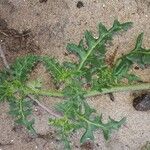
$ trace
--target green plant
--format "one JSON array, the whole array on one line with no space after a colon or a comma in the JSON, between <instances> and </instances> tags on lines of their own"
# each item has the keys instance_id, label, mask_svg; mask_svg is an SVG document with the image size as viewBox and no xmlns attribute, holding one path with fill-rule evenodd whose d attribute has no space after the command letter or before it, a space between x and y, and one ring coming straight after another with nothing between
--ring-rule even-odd
<instances>
[{"instance_id":1,"label":"green plant","mask_svg":"<svg viewBox=\"0 0 150 150\"><path fill-rule=\"evenodd\" d=\"M122 30L127 30L132 24L131 22L121 23L115 20L112 27L108 30L101 22L99 25L99 34L98 38L94 38L91 32L87 31L85 33L85 40L80 41L79 45L73 44L68 44L67 47L68 52L75 54L78 58L78 62L65 62L61 65L56 59L45 56L28 55L17 59L10 67L10 69L4 69L0 74L0 101L8 101L10 105L10 114L16 117L16 123L23 125L31 132L35 133L33 126L35 120L29 120L28 117L32 112L32 104L28 96L31 95L64 97L64 101L56 105L56 109L61 115L55 119L51 118L49 120L49 124L55 126L59 131L61 138L65 145L65 149L71 149L69 139L70 134L80 129L84 129L84 132L80 140L82 144L89 140L94 141L94 132L100 128L103 132L104 136L106 140L109 139L112 130L117 130L127 120L124 118L119 121L116 121L110 118L109 119L108 123L102 123L102 115L98 116L95 109L91 108L86 99L88 97L101 94L121 91L150 89L150 83L141 83L141 79L131 72L132 65L136 64L144 69L145 65L150 65L150 49L144 49L142 46L143 33L138 36L135 48L129 53L122 56L113 63L113 66L109 66L106 62L106 45L108 41L112 40L113 35ZM38 83L34 82L28 83L28 75L38 63L43 63L53 78L54 84L61 88L54 91L52 90L44 90ZM127 82L123 82L125 78Z\"/></svg>"},{"instance_id":2,"label":"green plant","mask_svg":"<svg viewBox=\"0 0 150 150\"><path fill-rule=\"evenodd\" d=\"M144 146L142 146L141 150L150 150L150 142L148 140Z\"/></svg>"}]
</instances>

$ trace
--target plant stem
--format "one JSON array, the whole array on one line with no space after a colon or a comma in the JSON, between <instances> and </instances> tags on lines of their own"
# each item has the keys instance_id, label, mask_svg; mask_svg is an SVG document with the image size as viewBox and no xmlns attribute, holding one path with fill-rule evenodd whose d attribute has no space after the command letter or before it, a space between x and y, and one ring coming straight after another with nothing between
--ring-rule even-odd
<instances>
[{"instance_id":1,"label":"plant stem","mask_svg":"<svg viewBox=\"0 0 150 150\"><path fill-rule=\"evenodd\" d=\"M143 84L128 85L121 86L108 88L103 88L102 91L95 91L97 90L93 91L90 91L84 96L89 97L94 96L102 94L112 93L116 92L131 91L142 90L146 90L150 89L150 83L141 83Z\"/></svg>"},{"instance_id":2,"label":"plant stem","mask_svg":"<svg viewBox=\"0 0 150 150\"><path fill-rule=\"evenodd\" d=\"M85 97L89 97L103 94L118 92L129 91L143 90L147 90L150 89L150 83L140 83L142 84L128 85L119 86L108 88L104 88L100 91L92 90L94 91L88 91L86 95L85 93ZM46 96L59 97L64 97L63 93L59 91L60 92L55 92L40 90L38 91L30 91L29 95L30 94L33 94L34 96L34 94Z\"/></svg>"},{"instance_id":3,"label":"plant stem","mask_svg":"<svg viewBox=\"0 0 150 150\"><path fill-rule=\"evenodd\" d=\"M26 91L27 95L29 94L34 95L40 95L45 96L58 97L63 97L63 93L59 91L55 91L45 90L35 90L37 91L29 90L31 91Z\"/></svg>"}]
</instances>

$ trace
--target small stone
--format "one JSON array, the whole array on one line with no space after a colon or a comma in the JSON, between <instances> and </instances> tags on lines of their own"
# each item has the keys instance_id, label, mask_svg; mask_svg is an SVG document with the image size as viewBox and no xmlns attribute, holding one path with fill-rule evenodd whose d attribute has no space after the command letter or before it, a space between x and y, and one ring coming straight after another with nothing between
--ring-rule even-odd
<instances>
[{"instance_id":1,"label":"small stone","mask_svg":"<svg viewBox=\"0 0 150 150\"><path fill-rule=\"evenodd\" d=\"M92 141L89 141L85 142L85 143L81 145L81 149L84 150L94 150L94 143Z\"/></svg>"},{"instance_id":2,"label":"small stone","mask_svg":"<svg viewBox=\"0 0 150 150\"><path fill-rule=\"evenodd\" d=\"M77 8L85 7L84 6L84 5L82 1L78 1L77 4Z\"/></svg>"},{"instance_id":3,"label":"small stone","mask_svg":"<svg viewBox=\"0 0 150 150\"><path fill-rule=\"evenodd\" d=\"M135 70L139 70L139 67L137 66L134 67Z\"/></svg>"},{"instance_id":4,"label":"small stone","mask_svg":"<svg viewBox=\"0 0 150 150\"><path fill-rule=\"evenodd\" d=\"M102 6L104 9L106 7L104 3Z\"/></svg>"},{"instance_id":5,"label":"small stone","mask_svg":"<svg viewBox=\"0 0 150 150\"><path fill-rule=\"evenodd\" d=\"M39 0L40 3L47 2L47 0Z\"/></svg>"},{"instance_id":6,"label":"small stone","mask_svg":"<svg viewBox=\"0 0 150 150\"><path fill-rule=\"evenodd\" d=\"M150 110L150 93L148 94L143 94L140 96L136 97L133 101L133 107L138 111L146 111Z\"/></svg>"},{"instance_id":7,"label":"small stone","mask_svg":"<svg viewBox=\"0 0 150 150\"><path fill-rule=\"evenodd\" d=\"M0 29L3 30L7 28L7 22L3 19L0 18Z\"/></svg>"}]
</instances>

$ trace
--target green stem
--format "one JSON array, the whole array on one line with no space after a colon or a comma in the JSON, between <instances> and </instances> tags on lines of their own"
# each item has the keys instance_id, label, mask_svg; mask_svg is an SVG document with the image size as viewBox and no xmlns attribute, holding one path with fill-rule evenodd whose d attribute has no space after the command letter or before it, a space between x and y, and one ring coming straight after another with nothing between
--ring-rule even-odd
<instances>
[{"instance_id":1,"label":"green stem","mask_svg":"<svg viewBox=\"0 0 150 150\"><path fill-rule=\"evenodd\" d=\"M108 88L103 88L102 91L95 91L97 90L93 91L89 91L86 95L86 97L96 96L97 95L111 93L117 92L130 91L142 90L146 90L150 89L150 83L143 83L141 84L129 85L119 86Z\"/></svg>"},{"instance_id":2,"label":"green stem","mask_svg":"<svg viewBox=\"0 0 150 150\"><path fill-rule=\"evenodd\" d=\"M59 92L47 90L37 90L35 91L30 91L27 95L31 94L36 95L48 96L55 97L64 97L62 92L58 91Z\"/></svg>"},{"instance_id":3,"label":"green stem","mask_svg":"<svg viewBox=\"0 0 150 150\"><path fill-rule=\"evenodd\" d=\"M140 83L142 84L129 85L119 86L108 88L104 88L100 91L92 90L94 91L88 91L86 95L85 93L85 97L89 97L103 94L118 92L127 91L145 90L146 90L150 89L150 83ZM64 97L63 93L59 91L59 92L46 91L42 90L39 90L35 91L29 91L29 93L28 94L48 96L57 97Z\"/></svg>"}]
</instances>

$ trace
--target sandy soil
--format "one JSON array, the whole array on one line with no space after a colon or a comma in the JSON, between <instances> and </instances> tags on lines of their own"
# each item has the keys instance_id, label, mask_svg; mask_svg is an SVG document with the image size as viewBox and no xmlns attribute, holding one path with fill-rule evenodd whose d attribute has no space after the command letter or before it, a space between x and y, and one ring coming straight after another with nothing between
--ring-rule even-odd
<instances>
[{"instance_id":1,"label":"sandy soil","mask_svg":"<svg viewBox=\"0 0 150 150\"><path fill-rule=\"evenodd\" d=\"M20 32L30 29L33 35L34 42L40 49L36 49L36 53L44 54L58 58L61 62L67 59L73 59L72 57L64 55L66 51L65 47L68 42L78 42L83 36L84 31L88 29L97 34L97 30L96 27L100 21L110 27L115 19L118 19L123 22L128 21L134 22L134 27L127 32L122 35L124 36L118 35L114 38L113 45L108 48L111 53L117 49L118 51L118 56L134 48L135 40L139 33L144 32L144 47L150 47L150 0L82 0L84 6L80 8L77 7L77 0L47 0L47 2L40 3L38 0L0 0L0 18L5 19L7 22L9 27L17 30ZM143 145L148 141L150 141L150 111L146 112L137 112L132 106L132 101L133 97L131 92L124 92L120 93L114 93L115 99L113 103L107 95L96 97L89 99L89 103L96 108L100 115L102 111L105 121L110 116L115 119L118 120L123 117L127 117L127 122L118 132L114 132L110 141L106 142L103 137L100 131L96 133L96 136L94 150L140 150ZM0 105L0 150L62 150L62 146L53 129L47 125L49 115L37 106L34 108L35 128L38 134L45 135L35 139L30 138L24 129L17 127L14 128L13 119L7 114L8 108L7 102ZM144 72L141 70L136 70L137 74L141 75L144 81L150 81L150 70L147 68ZM79 145L79 139L80 133L78 133L72 137L73 150L77 150L81 149ZM59 101L59 99L49 98L42 98L44 104L50 107L55 103ZM43 74L45 84L50 83L50 79L45 72L45 71L41 66L36 70L38 74L44 73ZM14 56L18 53L20 54L24 52L16 52L12 51L10 55ZM0 67L2 67L2 63L0 62Z\"/></svg>"}]
</instances>

